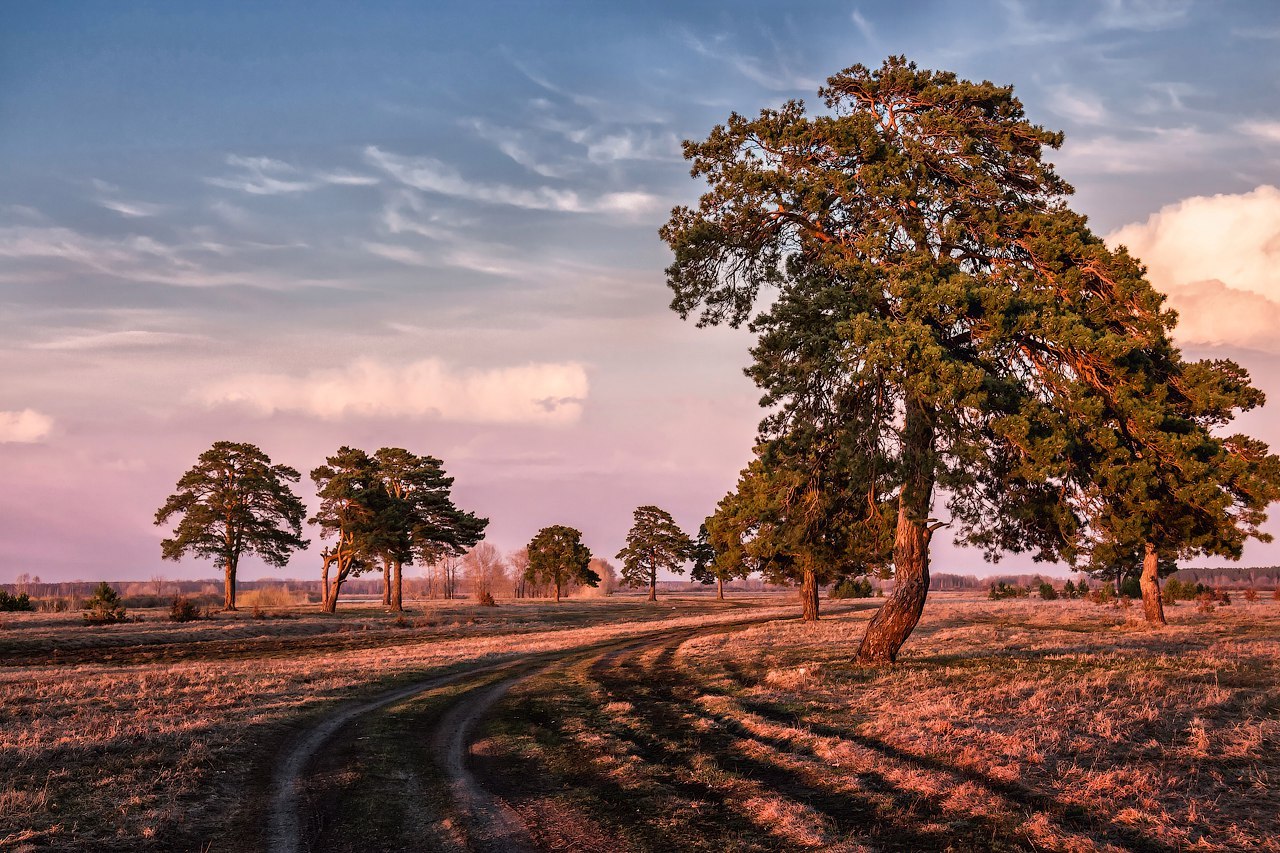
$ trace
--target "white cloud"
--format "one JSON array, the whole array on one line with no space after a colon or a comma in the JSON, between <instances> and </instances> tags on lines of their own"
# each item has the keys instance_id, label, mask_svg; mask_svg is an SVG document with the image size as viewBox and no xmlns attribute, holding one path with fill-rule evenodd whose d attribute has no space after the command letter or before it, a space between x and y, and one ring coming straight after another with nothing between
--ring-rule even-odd
<instances>
[{"instance_id":1,"label":"white cloud","mask_svg":"<svg viewBox=\"0 0 1280 853\"><path fill-rule=\"evenodd\" d=\"M528 209L576 213L613 212L632 214L653 210L658 207L658 200L650 194L637 191L605 194L597 199L584 198L575 191L544 186L526 189L499 184L486 184L467 180L452 167L435 158L402 156L369 145L365 150L366 160L407 186L420 190L456 198Z\"/></svg>"},{"instance_id":2,"label":"white cloud","mask_svg":"<svg viewBox=\"0 0 1280 853\"><path fill-rule=\"evenodd\" d=\"M103 207L129 218L139 218L155 216L169 209L164 205L142 202L133 202L116 199L100 199L99 204Z\"/></svg>"},{"instance_id":3,"label":"white cloud","mask_svg":"<svg viewBox=\"0 0 1280 853\"><path fill-rule=\"evenodd\" d=\"M875 42L875 33L874 28L868 19L861 13L860 9L855 7L851 14L851 20L867 42Z\"/></svg>"},{"instance_id":4,"label":"white cloud","mask_svg":"<svg viewBox=\"0 0 1280 853\"><path fill-rule=\"evenodd\" d=\"M54 422L51 417L31 409L24 409L17 411L0 411L0 443L39 443L51 433Z\"/></svg>"},{"instance_id":5,"label":"white cloud","mask_svg":"<svg viewBox=\"0 0 1280 853\"><path fill-rule=\"evenodd\" d=\"M791 60L778 56L772 64L768 64L758 58L739 53L724 46L725 38L713 39L709 44L687 31L683 34L687 42L700 55L728 64L746 78L772 91L789 92L801 90L811 92L819 88L821 81L817 78L795 71Z\"/></svg>"},{"instance_id":6,"label":"white cloud","mask_svg":"<svg viewBox=\"0 0 1280 853\"><path fill-rule=\"evenodd\" d=\"M1243 133L1265 142L1280 143L1280 121L1251 121L1240 124L1239 128Z\"/></svg>"},{"instance_id":7,"label":"white cloud","mask_svg":"<svg viewBox=\"0 0 1280 853\"><path fill-rule=\"evenodd\" d=\"M1050 90L1049 107L1058 114L1075 122L1083 124L1100 124L1106 120L1108 114L1100 99L1094 94L1065 85L1056 87Z\"/></svg>"},{"instance_id":8,"label":"white cloud","mask_svg":"<svg viewBox=\"0 0 1280 853\"><path fill-rule=\"evenodd\" d=\"M127 330L123 331L79 334L31 345L32 349L69 351L169 346L205 342L209 340L206 336L193 334L149 331L143 330Z\"/></svg>"},{"instance_id":9,"label":"white cloud","mask_svg":"<svg viewBox=\"0 0 1280 853\"><path fill-rule=\"evenodd\" d=\"M380 183L377 177L342 171L305 173L297 167L286 162L267 157L244 157L232 154L226 157L227 164L240 170L239 174L228 177L205 178L207 184L224 188L237 190L252 195L275 195L310 191L326 185L349 186L370 186Z\"/></svg>"},{"instance_id":10,"label":"white cloud","mask_svg":"<svg viewBox=\"0 0 1280 853\"><path fill-rule=\"evenodd\" d=\"M1189 198L1161 209L1143 222L1128 225L1107 236L1109 245L1125 245L1147 266L1149 279L1159 289L1169 294L1171 307L1179 311L1180 319L1174 335L1183 342L1217 345L1235 345L1280 352L1280 256L1280 189L1263 185L1248 193Z\"/></svg>"},{"instance_id":11,"label":"white cloud","mask_svg":"<svg viewBox=\"0 0 1280 853\"><path fill-rule=\"evenodd\" d=\"M1068 137L1057 158L1061 173L1069 177L1076 172L1088 174L1133 174L1159 172L1182 168L1202 167L1205 157L1221 144L1221 140L1194 127L1164 128L1145 129L1134 136L1122 137L1106 134L1094 137Z\"/></svg>"},{"instance_id":12,"label":"white cloud","mask_svg":"<svg viewBox=\"0 0 1280 853\"><path fill-rule=\"evenodd\" d=\"M362 244L366 250L373 254L386 259L412 266L427 266L432 265L433 261L422 252L406 246L367 241Z\"/></svg>"},{"instance_id":13,"label":"white cloud","mask_svg":"<svg viewBox=\"0 0 1280 853\"><path fill-rule=\"evenodd\" d=\"M589 390L586 370L577 363L545 363L480 370L457 370L434 358L401 366L387 365L364 359L341 369L319 370L302 377L265 373L241 375L209 385L195 394L195 400L207 406L238 405L263 415L275 413L299 413L331 420L349 416L429 418L463 422L563 425L578 421Z\"/></svg>"}]
</instances>

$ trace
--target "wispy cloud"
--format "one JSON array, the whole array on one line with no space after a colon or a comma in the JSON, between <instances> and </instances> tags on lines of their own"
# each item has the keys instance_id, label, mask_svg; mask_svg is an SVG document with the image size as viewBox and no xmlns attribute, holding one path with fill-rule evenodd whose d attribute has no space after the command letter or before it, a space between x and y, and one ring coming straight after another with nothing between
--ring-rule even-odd
<instances>
[{"instance_id":1,"label":"wispy cloud","mask_svg":"<svg viewBox=\"0 0 1280 853\"><path fill-rule=\"evenodd\" d=\"M195 401L208 406L239 406L261 415L297 413L330 420L351 417L410 417L464 422L563 425L578 421L590 387L584 366L572 362L531 364L482 370L458 370L435 358L399 366L363 360L339 369L315 371L304 376L262 373L237 376L207 386L195 394Z\"/></svg>"},{"instance_id":2,"label":"wispy cloud","mask_svg":"<svg viewBox=\"0 0 1280 853\"><path fill-rule=\"evenodd\" d=\"M233 154L227 156L226 163L239 170L239 174L223 177L206 178L206 184L239 191L252 195L275 195L310 191L326 185L347 186L369 186L379 183L377 177L342 171L306 171L286 162L267 157L245 157Z\"/></svg>"},{"instance_id":3,"label":"wispy cloud","mask_svg":"<svg viewBox=\"0 0 1280 853\"><path fill-rule=\"evenodd\" d=\"M99 204L106 209L111 210L129 218L140 218L156 216L169 209L166 205L134 201L127 201L119 199L100 199Z\"/></svg>"},{"instance_id":4,"label":"wispy cloud","mask_svg":"<svg viewBox=\"0 0 1280 853\"><path fill-rule=\"evenodd\" d=\"M1108 117L1108 113L1100 98L1094 94L1071 86L1063 85L1052 88L1049 93L1049 107L1058 114L1077 123L1093 125L1105 122Z\"/></svg>"},{"instance_id":5,"label":"wispy cloud","mask_svg":"<svg viewBox=\"0 0 1280 853\"><path fill-rule=\"evenodd\" d=\"M1153 173L1183 167L1197 167L1203 158L1223 144L1223 140L1192 126L1168 128L1150 128L1125 137L1109 134L1092 137L1073 136L1068 138L1056 159L1064 174L1128 174Z\"/></svg>"},{"instance_id":6,"label":"wispy cloud","mask_svg":"<svg viewBox=\"0 0 1280 853\"><path fill-rule=\"evenodd\" d=\"M429 266L435 262L421 251L402 245L367 241L362 244L365 249L372 254L402 264L412 266Z\"/></svg>"},{"instance_id":7,"label":"wispy cloud","mask_svg":"<svg viewBox=\"0 0 1280 853\"><path fill-rule=\"evenodd\" d=\"M49 436L54 426L53 418L30 408L16 411L0 411L0 443L37 443Z\"/></svg>"},{"instance_id":8,"label":"wispy cloud","mask_svg":"<svg viewBox=\"0 0 1280 853\"><path fill-rule=\"evenodd\" d=\"M407 186L426 192L489 204L513 206L526 209L576 213L615 213L631 215L653 211L659 206L656 197L641 191L606 193L594 198L583 197L577 191L546 186L527 188L477 182L466 179L454 168L435 158L404 156L385 151L375 146L369 146L365 151L366 160Z\"/></svg>"},{"instance_id":9,"label":"wispy cloud","mask_svg":"<svg viewBox=\"0 0 1280 853\"><path fill-rule=\"evenodd\" d=\"M822 82L817 78L796 70L792 65L796 60L778 56L771 62L739 52L727 46L723 37L705 41L688 31L684 31L685 40L697 53L728 65L748 79L772 91L781 92L807 91L814 92Z\"/></svg>"},{"instance_id":10,"label":"wispy cloud","mask_svg":"<svg viewBox=\"0 0 1280 853\"><path fill-rule=\"evenodd\" d=\"M860 9L855 7L851 14L851 20L868 43L873 43L876 39L876 35L874 27L868 19L863 14Z\"/></svg>"},{"instance_id":11,"label":"wispy cloud","mask_svg":"<svg viewBox=\"0 0 1280 853\"><path fill-rule=\"evenodd\" d=\"M194 334L140 330L122 330L122 331L82 333L37 343L31 345L31 349L73 351L109 349L148 348L209 342L208 336Z\"/></svg>"},{"instance_id":12,"label":"wispy cloud","mask_svg":"<svg viewBox=\"0 0 1280 853\"><path fill-rule=\"evenodd\" d=\"M1251 121L1243 123L1238 126L1240 131L1251 137L1270 143L1280 143L1280 121Z\"/></svg>"}]
</instances>

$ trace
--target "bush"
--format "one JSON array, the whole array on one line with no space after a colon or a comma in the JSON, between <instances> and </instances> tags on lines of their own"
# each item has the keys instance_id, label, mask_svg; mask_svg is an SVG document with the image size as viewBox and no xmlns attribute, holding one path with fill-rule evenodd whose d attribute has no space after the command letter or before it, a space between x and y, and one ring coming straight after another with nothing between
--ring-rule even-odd
<instances>
[{"instance_id":1,"label":"bush","mask_svg":"<svg viewBox=\"0 0 1280 853\"><path fill-rule=\"evenodd\" d=\"M1122 580L1119 590L1119 595L1125 597L1136 599L1142 597L1141 585L1138 577L1127 577Z\"/></svg>"},{"instance_id":2,"label":"bush","mask_svg":"<svg viewBox=\"0 0 1280 853\"><path fill-rule=\"evenodd\" d=\"M1042 581L1039 586L1038 591L1040 598L1047 601L1057 600L1059 596L1057 591L1052 584L1047 581Z\"/></svg>"},{"instance_id":3,"label":"bush","mask_svg":"<svg viewBox=\"0 0 1280 853\"><path fill-rule=\"evenodd\" d=\"M1064 584L1064 586L1061 595L1064 599L1073 599L1077 597L1076 587L1072 581L1068 579Z\"/></svg>"},{"instance_id":4,"label":"bush","mask_svg":"<svg viewBox=\"0 0 1280 853\"><path fill-rule=\"evenodd\" d=\"M862 599L874 597L874 591L871 581L867 579L843 578L835 585L828 594L828 598L833 600L848 599Z\"/></svg>"},{"instance_id":5,"label":"bush","mask_svg":"<svg viewBox=\"0 0 1280 853\"><path fill-rule=\"evenodd\" d=\"M1198 611L1202 613L1211 613L1214 609L1213 596L1211 592L1206 591L1199 593L1196 597Z\"/></svg>"},{"instance_id":6,"label":"bush","mask_svg":"<svg viewBox=\"0 0 1280 853\"><path fill-rule=\"evenodd\" d=\"M174 622L187 622L199 619L202 615L199 606L189 598L183 596L179 596L173 599L170 610L169 619Z\"/></svg>"},{"instance_id":7,"label":"bush","mask_svg":"<svg viewBox=\"0 0 1280 853\"><path fill-rule=\"evenodd\" d=\"M0 590L0 612L34 611L35 607L31 602L27 593L23 592L15 596L4 590Z\"/></svg>"},{"instance_id":8,"label":"bush","mask_svg":"<svg viewBox=\"0 0 1280 853\"><path fill-rule=\"evenodd\" d=\"M1245 599L1250 602L1256 602L1259 598L1257 590L1251 587L1245 590L1244 595Z\"/></svg>"},{"instance_id":9,"label":"bush","mask_svg":"<svg viewBox=\"0 0 1280 853\"><path fill-rule=\"evenodd\" d=\"M477 595L477 603L481 606L496 607L497 603L491 592L484 590Z\"/></svg>"},{"instance_id":10,"label":"bush","mask_svg":"<svg viewBox=\"0 0 1280 853\"><path fill-rule=\"evenodd\" d=\"M993 600L997 600L1026 597L1029 595L1029 589L1013 585L1006 584L1003 580L996 584L992 584L989 589L989 599Z\"/></svg>"},{"instance_id":11,"label":"bush","mask_svg":"<svg viewBox=\"0 0 1280 853\"><path fill-rule=\"evenodd\" d=\"M84 619L87 624L109 624L126 621L126 609L122 602L118 593L106 582L101 582L85 605L86 609Z\"/></svg>"}]
</instances>

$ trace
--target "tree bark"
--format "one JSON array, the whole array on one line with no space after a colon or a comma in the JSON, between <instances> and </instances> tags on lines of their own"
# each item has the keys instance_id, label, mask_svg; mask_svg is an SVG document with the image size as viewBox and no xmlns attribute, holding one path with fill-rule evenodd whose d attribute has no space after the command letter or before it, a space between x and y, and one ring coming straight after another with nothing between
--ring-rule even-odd
<instances>
[{"instance_id":1,"label":"tree bark","mask_svg":"<svg viewBox=\"0 0 1280 853\"><path fill-rule=\"evenodd\" d=\"M718 591L718 600L724 600L724 581L722 577L717 577Z\"/></svg>"},{"instance_id":2,"label":"tree bark","mask_svg":"<svg viewBox=\"0 0 1280 853\"><path fill-rule=\"evenodd\" d=\"M927 596L929 581L929 545L932 533L929 517L936 466L933 414L917 401L908 399L902 441L907 473L901 490L893 553L895 571L893 592L868 625L857 654L859 663L877 665L894 663L901 648L918 622Z\"/></svg>"},{"instance_id":3,"label":"tree bark","mask_svg":"<svg viewBox=\"0 0 1280 853\"><path fill-rule=\"evenodd\" d=\"M402 576L403 563L399 560L393 562L392 572L393 571L391 591L391 606L394 611L403 611Z\"/></svg>"},{"instance_id":4,"label":"tree bark","mask_svg":"<svg viewBox=\"0 0 1280 853\"><path fill-rule=\"evenodd\" d=\"M236 564L234 560L229 558L226 563L225 567L224 590L224 610L229 611L236 611Z\"/></svg>"},{"instance_id":5,"label":"tree bark","mask_svg":"<svg viewBox=\"0 0 1280 853\"><path fill-rule=\"evenodd\" d=\"M656 602L656 571L651 571L649 581L649 588L648 601L652 602Z\"/></svg>"},{"instance_id":6,"label":"tree bark","mask_svg":"<svg viewBox=\"0 0 1280 853\"><path fill-rule=\"evenodd\" d=\"M819 593L817 577L812 567L806 565L802 574L801 596L803 612L802 621L819 621Z\"/></svg>"},{"instance_id":7,"label":"tree bark","mask_svg":"<svg viewBox=\"0 0 1280 853\"><path fill-rule=\"evenodd\" d=\"M385 558L383 568L383 605L389 607L392 603L391 580L391 562L390 558Z\"/></svg>"},{"instance_id":8,"label":"tree bark","mask_svg":"<svg viewBox=\"0 0 1280 853\"><path fill-rule=\"evenodd\" d=\"M1148 541L1145 546L1145 552L1140 583L1143 601L1144 614L1147 621L1153 625L1163 625L1167 624L1164 613L1158 575L1159 557L1154 543Z\"/></svg>"},{"instance_id":9,"label":"tree bark","mask_svg":"<svg viewBox=\"0 0 1280 853\"><path fill-rule=\"evenodd\" d=\"M561 586L559 581L557 580L555 584L555 602L559 604L561 597Z\"/></svg>"}]
</instances>

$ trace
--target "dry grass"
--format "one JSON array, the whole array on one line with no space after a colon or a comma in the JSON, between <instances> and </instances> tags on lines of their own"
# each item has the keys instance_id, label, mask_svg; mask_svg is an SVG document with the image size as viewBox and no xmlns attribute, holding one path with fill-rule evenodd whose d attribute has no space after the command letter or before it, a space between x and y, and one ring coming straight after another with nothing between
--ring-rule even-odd
<instances>
[{"instance_id":1,"label":"dry grass","mask_svg":"<svg viewBox=\"0 0 1280 853\"><path fill-rule=\"evenodd\" d=\"M522 652L553 650L651 629L656 621L672 625L741 617L737 606L691 600L663 602L660 608L628 601L552 604L532 603L485 609L453 602L410 614L407 628L377 609L351 609L335 618L303 610L296 619L254 619L247 612L181 625L168 622L162 612L144 614L147 620L102 628L85 626L78 614L18 614L0 634L0 742L0 849L197 849L226 832L255 777L269 770L270 757L296 723L339 702L445 667Z\"/></svg>"},{"instance_id":2,"label":"dry grass","mask_svg":"<svg viewBox=\"0 0 1280 853\"><path fill-rule=\"evenodd\" d=\"M1280 850L1276 821L1280 798L1280 609L1274 602L1238 604L1206 614L1175 607L1168 629L1148 632L1138 613L1077 602L984 601L936 597L897 667L867 670L851 663L867 611L814 624L772 623L738 633L697 638L667 650L608 660L530 684L515 694L485 747L494 762L524 763L519 779L551 778L576 794L581 811L638 849L745 850L794 849L1112 850ZM512 798L550 796L548 791L509 789Z\"/></svg>"}]
</instances>

